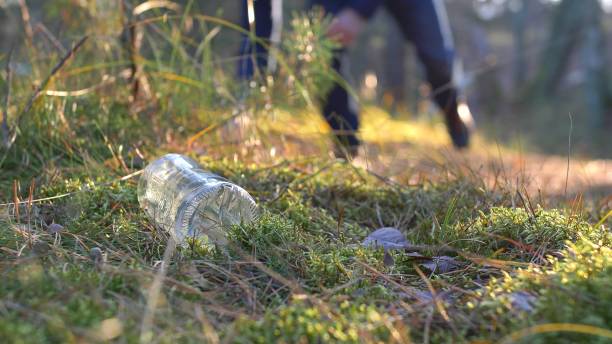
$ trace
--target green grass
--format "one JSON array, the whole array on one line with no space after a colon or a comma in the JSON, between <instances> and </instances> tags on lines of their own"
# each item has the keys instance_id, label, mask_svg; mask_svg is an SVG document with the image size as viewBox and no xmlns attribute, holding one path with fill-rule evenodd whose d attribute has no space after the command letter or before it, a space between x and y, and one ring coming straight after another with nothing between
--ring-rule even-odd
<instances>
[{"instance_id":1,"label":"green grass","mask_svg":"<svg viewBox=\"0 0 612 344\"><path fill-rule=\"evenodd\" d=\"M529 325L552 322L588 324L602 329L610 326L610 237L607 228L594 228L580 217L553 210L485 206L486 195L469 188L469 179L407 188L387 184L345 164L310 161L307 167L289 163L284 167L264 169L260 166L203 159L202 164L246 187L257 199L264 213L256 224L231 229L227 251L196 242L178 250L170 263L154 319L155 337L163 341L195 341L208 338L200 329L208 323L216 336L238 342L299 341L387 341L401 338L424 339L426 326L430 326L428 337L435 342L459 341L469 338L498 338ZM122 325L121 336L132 342L140 337L140 325L149 297L148 292L167 243L167 235L150 223L138 209L134 181L112 182L110 176L96 179L77 177L44 189L41 196L70 192L75 194L35 208L40 215L65 227L59 234L50 234L38 224L6 222L2 225L2 271L5 282L0 293L4 308L0 327L0 335L15 342L66 341L76 338L96 338L101 321L118 318ZM378 217L399 226L411 242L430 245L420 253L429 256L448 248L460 265L460 272L427 275L428 281L437 292L446 295L441 304L451 321L445 321L438 307L421 296L429 292L426 280L419 276L423 259L404 252L393 252L394 266L385 266L383 251L359 246L367 234L378 226ZM508 317L508 294L524 289L537 295L536 311L526 316ZM89 254L97 246L107 255L105 263L94 263ZM571 340L595 340L599 337L573 334ZM536 262L524 271L513 267L521 262ZM304 173L302 168L326 169L315 175ZM487 263L487 259L506 262L500 266ZM539 340L552 342L554 335L544 335ZM550 254L562 257L551 260L540 259ZM585 303L575 304L575 294ZM469 317L476 308L478 318ZM406 220L405 213L416 214Z\"/></svg>"},{"instance_id":2,"label":"green grass","mask_svg":"<svg viewBox=\"0 0 612 344\"><path fill-rule=\"evenodd\" d=\"M487 185L475 174L441 164L441 175L412 182L409 170L392 182L350 164L323 157L326 143L307 135L318 126L305 104L317 97L317 88L324 88L328 42L316 40L323 28L320 22L297 22L293 37L307 38L318 47L312 64L297 58L308 43L286 48L285 65L274 80L262 79L254 87L235 82L229 69L211 67L216 57L210 41L203 43L197 63L188 57L191 38L176 23L181 17L156 18L157 32L149 32L142 62L156 96L143 105L129 99L130 85L121 79L110 88L81 97L39 97L21 123L16 143L9 149L0 150L0 202L24 201L19 207L0 205L0 338L9 343L74 342L241 342L428 342L432 343L495 342L550 323L574 323L574 333L554 332L525 336L522 342L610 342L612 295L610 220L595 225L609 210L604 199L570 204L543 199L540 205L525 193ZM208 169L246 188L260 206L262 216L255 223L228 229L228 247L217 247L195 239L166 257L169 236L141 212L136 196L137 176L122 178L138 171L146 161L169 151L185 151L192 140L196 143L190 154ZM77 89L98 83L102 74L119 74L121 50L114 45L104 49L103 40L92 40L97 44L78 53L70 66L50 80L52 89ZM413 126L388 119L385 126L390 142L419 138L422 146L441 146L440 130L421 124ZM385 253L382 249L362 247L361 243L372 230L389 225L398 228L415 248ZM34 75L13 81L14 103L8 111L13 124L37 81ZM222 125L225 118L241 112L254 123L237 144ZM441 255L452 257L456 269L432 272L424 264ZM308 155L292 154L285 158L270 158L270 148L289 151L291 145L319 151ZM530 295L531 311L517 309L511 295L521 292ZM59 57L52 53L35 66L39 74L51 69ZM296 127L305 124L303 132L279 133L285 120ZM206 35L224 22L210 21L197 27ZM303 86L291 82L291 75L304 75ZM363 136L377 142L381 135L371 130ZM58 196L47 201L27 201ZM365 128L378 127L367 121Z\"/></svg>"}]
</instances>

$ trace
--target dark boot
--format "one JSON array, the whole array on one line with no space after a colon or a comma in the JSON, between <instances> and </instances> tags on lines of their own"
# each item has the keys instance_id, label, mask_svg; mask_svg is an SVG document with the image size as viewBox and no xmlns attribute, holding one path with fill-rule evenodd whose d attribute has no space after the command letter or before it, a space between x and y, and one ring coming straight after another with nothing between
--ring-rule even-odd
<instances>
[{"instance_id":1,"label":"dark boot","mask_svg":"<svg viewBox=\"0 0 612 344\"><path fill-rule=\"evenodd\" d=\"M360 144L360 141L356 137L352 135L348 137L338 136L334 138L333 154L335 158L340 159L344 159L350 161L357 157Z\"/></svg>"},{"instance_id":2,"label":"dark boot","mask_svg":"<svg viewBox=\"0 0 612 344\"><path fill-rule=\"evenodd\" d=\"M448 131L454 146L458 149L468 148L471 134L474 129L474 122L469 107L465 102L461 101L457 105L450 108L445 112L445 119Z\"/></svg>"}]
</instances>

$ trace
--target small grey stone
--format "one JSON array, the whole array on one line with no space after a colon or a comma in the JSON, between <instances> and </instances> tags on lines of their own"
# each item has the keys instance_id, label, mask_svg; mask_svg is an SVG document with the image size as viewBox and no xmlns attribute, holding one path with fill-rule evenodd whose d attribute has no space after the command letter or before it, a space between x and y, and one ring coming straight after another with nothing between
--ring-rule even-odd
<instances>
[{"instance_id":1,"label":"small grey stone","mask_svg":"<svg viewBox=\"0 0 612 344\"><path fill-rule=\"evenodd\" d=\"M58 233L62 231L65 228L61 225L56 223L51 223L47 228L48 232L52 234Z\"/></svg>"},{"instance_id":2,"label":"small grey stone","mask_svg":"<svg viewBox=\"0 0 612 344\"><path fill-rule=\"evenodd\" d=\"M385 227L376 230L366 237L362 244L365 247L381 247L386 250L395 249L404 249L410 247L410 244L402 233L398 229L390 227Z\"/></svg>"},{"instance_id":3,"label":"small grey stone","mask_svg":"<svg viewBox=\"0 0 612 344\"><path fill-rule=\"evenodd\" d=\"M390 267L388 266L393 266L395 262L393 257L389 252L385 250L384 254L383 263L385 266Z\"/></svg>"},{"instance_id":4,"label":"small grey stone","mask_svg":"<svg viewBox=\"0 0 612 344\"><path fill-rule=\"evenodd\" d=\"M32 249L33 252L38 255L42 255L46 254L49 250L49 245L46 243L42 241L38 241L33 244Z\"/></svg>"},{"instance_id":5,"label":"small grey stone","mask_svg":"<svg viewBox=\"0 0 612 344\"><path fill-rule=\"evenodd\" d=\"M426 302L431 302L433 299L433 295L428 291L424 291L420 290L415 292L415 296L419 301Z\"/></svg>"},{"instance_id":6,"label":"small grey stone","mask_svg":"<svg viewBox=\"0 0 612 344\"><path fill-rule=\"evenodd\" d=\"M415 295L416 299L422 302L430 302L435 301L433 294L429 291L425 291L419 290L420 291L416 291ZM436 299L438 299L442 301L450 301L452 297L451 298L451 294L447 291L440 291L436 293Z\"/></svg>"},{"instance_id":7,"label":"small grey stone","mask_svg":"<svg viewBox=\"0 0 612 344\"><path fill-rule=\"evenodd\" d=\"M452 271L457 269L460 265L454 258L447 256L439 256L437 257L433 257L431 261L420 265L424 267L433 272L440 273L444 273Z\"/></svg>"},{"instance_id":8,"label":"small grey stone","mask_svg":"<svg viewBox=\"0 0 612 344\"><path fill-rule=\"evenodd\" d=\"M104 263L106 259L105 255L101 249L97 247L94 247L90 249L89 256L96 266L100 266Z\"/></svg>"},{"instance_id":9,"label":"small grey stone","mask_svg":"<svg viewBox=\"0 0 612 344\"><path fill-rule=\"evenodd\" d=\"M518 292L514 292L508 295L513 308L523 311L527 312L531 312L537 299L535 296L525 291L520 291Z\"/></svg>"}]
</instances>

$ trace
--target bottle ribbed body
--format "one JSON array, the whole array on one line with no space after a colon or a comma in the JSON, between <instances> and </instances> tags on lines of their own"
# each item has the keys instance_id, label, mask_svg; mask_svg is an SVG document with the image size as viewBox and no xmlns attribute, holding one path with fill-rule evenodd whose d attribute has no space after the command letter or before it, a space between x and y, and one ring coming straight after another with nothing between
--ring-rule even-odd
<instances>
[{"instance_id":1,"label":"bottle ribbed body","mask_svg":"<svg viewBox=\"0 0 612 344\"><path fill-rule=\"evenodd\" d=\"M203 169L193 159L177 154L167 154L148 165L143 172L138 185L138 201L145 212L157 225L170 232L179 243L184 243L187 238L205 238L214 243L226 244L226 231L230 226L253 221L257 215L256 205L253 199L245 190L221 177Z\"/></svg>"}]
</instances>

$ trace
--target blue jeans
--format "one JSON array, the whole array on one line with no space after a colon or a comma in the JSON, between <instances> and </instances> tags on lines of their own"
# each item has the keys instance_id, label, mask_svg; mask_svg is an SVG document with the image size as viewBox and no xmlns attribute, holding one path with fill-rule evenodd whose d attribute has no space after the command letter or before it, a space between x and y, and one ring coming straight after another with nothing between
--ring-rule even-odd
<instances>
[{"instance_id":1,"label":"blue jeans","mask_svg":"<svg viewBox=\"0 0 612 344\"><path fill-rule=\"evenodd\" d=\"M380 3L388 10L400 27L405 39L415 46L419 60L424 65L427 79L432 87L434 99L443 112L456 111L457 103L457 91L452 83L453 45L444 6L441 0L385 0ZM359 142L356 133L359 127L358 110L345 88L337 83L331 90L324 100L322 111L325 118L335 133L340 143L351 146L357 146ZM267 58L265 49L259 45L254 46L246 36L241 47L241 55L246 57L240 60L238 72L241 78L250 78L254 72L253 61L261 67L265 66ZM255 30L258 37L266 38L270 36L272 25L270 0L255 0ZM327 13L335 14L350 4L350 0L312 0L311 5L321 6ZM333 61L333 67L342 75L342 61L344 57L344 51L338 51ZM246 7L246 0L244 0L242 25L248 29ZM255 62L250 56L255 48ZM402 61L389 61L389 63L402 63Z\"/></svg>"}]
</instances>

